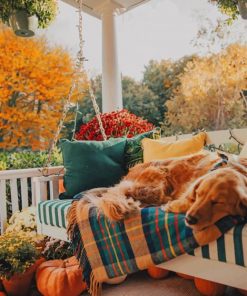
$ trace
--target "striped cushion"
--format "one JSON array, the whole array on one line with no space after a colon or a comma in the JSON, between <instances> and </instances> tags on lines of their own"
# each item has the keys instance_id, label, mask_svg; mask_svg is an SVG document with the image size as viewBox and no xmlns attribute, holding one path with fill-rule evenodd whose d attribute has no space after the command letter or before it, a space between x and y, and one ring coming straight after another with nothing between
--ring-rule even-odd
<instances>
[{"instance_id":1,"label":"striped cushion","mask_svg":"<svg viewBox=\"0 0 247 296\"><path fill-rule=\"evenodd\" d=\"M44 224L61 228L66 228L67 224L66 218L67 212L72 202L72 200L51 200L47 201L41 202L38 204L38 208L39 222L42 224Z\"/></svg>"},{"instance_id":2,"label":"striped cushion","mask_svg":"<svg viewBox=\"0 0 247 296\"><path fill-rule=\"evenodd\" d=\"M223 236L216 241L213 242L206 246L199 248L195 249L193 255L204 258L224 262L234 264L242 266L247 267L247 224L241 224L243 225L238 225L229 231Z\"/></svg>"},{"instance_id":3,"label":"striped cushion","mask_svg":"<svg viewBox=\"0 0 247 296\"><path fill-rule=\"evenodd\" d=\"M242 225L237 225L223 236L216 241L213 242L206 246L195 249L192 255L209 259L228 263L235 264L247 267L247 223ZM66 228L67 224L66 217L67 212L73 200L54 200L52 201L48 201L40 202L38 206L38 210L39 218L40 223L61 228Z\"/></svg>"}]
</instances>

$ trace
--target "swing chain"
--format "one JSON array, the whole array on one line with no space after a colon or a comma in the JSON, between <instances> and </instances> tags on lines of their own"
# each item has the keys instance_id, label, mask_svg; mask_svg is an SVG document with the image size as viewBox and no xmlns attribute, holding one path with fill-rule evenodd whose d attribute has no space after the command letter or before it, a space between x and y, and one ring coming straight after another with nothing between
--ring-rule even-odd
<instances>
[{"instance_id":1,"label":"swing chain","mask_svg":"<svg viewBox=\"0 0 247 296\"><path fill-rule=\"evenodd\" d=\"M72 96L76 87L81 81L80 77L85 79L84 69L83 64L85 60L83 53L83 29L82 6L82 0L78 0L79 14L79 23L78 27L79 37L79 50L77 54L76 64L76 68L73 74L72 79L72 83L68 95L64 104L62 114L59 122L58 127L50 147L47 159L45 164L41 171L43 176L49 176L48 172L48 168L50 167L52 155L59 138L59 136L64 125L64 122L67 116L67 114L71 106L71 102ZM104 141L107 139L101 118L100 113L99 107L97 104L96 99L94 94L90 82L89 84L89 95L93 104L93 105L99 125ZM75 127L74 126L73 136L74 140ZM58 174L59 176L60 172L59 170Z\"/></svg>"},{"instance_id":2,"label":"swing chain","mask_svg":"<svg viewBox=\"0 0 247 296\"><path fill-rule=\"evenodd\" d=\"M88 87L89 95L89 96L92 102L93 106L99 125L100 131L102 135L104 141L108 140L107 139L107 137L103 125L101 117L101 113L98 104L97 104L95 95L92 89L91 83L90 82ZM82 30L83 26L82 21L83 21L82 14L82 0L79 0L78 4L79 6L79 33L80 49L78 53L78 61L80 60L84 61L83 50L83 34Z\"/></svg>"}]
</instances>

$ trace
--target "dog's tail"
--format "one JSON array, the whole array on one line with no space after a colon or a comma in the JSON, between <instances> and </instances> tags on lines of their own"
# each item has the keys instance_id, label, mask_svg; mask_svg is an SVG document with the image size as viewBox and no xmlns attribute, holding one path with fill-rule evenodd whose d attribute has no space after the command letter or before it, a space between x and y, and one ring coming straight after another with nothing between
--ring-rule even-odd
<instances>
[{"instance_id":1,"label":"dog's tail","mask_svg":"<svg viewBox=\"0 0 247 296\"><path fill-rule=\"evenodd\" d=\"M135 200L127 195L128 191L131 185L129 181L125 181L123 182L122 182L116 186L108 189L105 193L103 193L101 198L97 200L97 205L96 205L103 214L111 220L114 221L118 221L123 219L130 214L139 210L140 208L140 202Z\"/></svg>"}]
</instances>

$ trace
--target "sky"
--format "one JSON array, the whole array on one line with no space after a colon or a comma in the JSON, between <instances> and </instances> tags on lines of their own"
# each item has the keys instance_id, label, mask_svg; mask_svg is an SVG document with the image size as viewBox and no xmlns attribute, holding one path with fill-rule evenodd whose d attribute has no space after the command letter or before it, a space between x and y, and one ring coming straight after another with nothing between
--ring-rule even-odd
<instances>
[{"instance_id":1,"label":"sky","mask_svg":"<svg viewBox=\"0 0 247 296\"><path fill-rule=\"evenodd\" d=\"M117 17L118 46L119 56L119 63L122 74L130 76L138 80L142 78L144 67L152 59L157 60L166 59L170 59L174 60L199 51L191 41L195 39L198 31L203 21L207 16L214 22L221 15L215 6L209 3L208 0L152 0L147 3ZM49 40L50 44L62 46L70 52L74 57L78 49L78 34L77 29L78 17L76 9L59 0L59 13L54 23L47 30L43 30L38 34L43 35ZM83 16L84 50L84 54L87 59L86 68L91 76L101 73L101 21L84 13ZM240 20L238 23L238 31L246 30L246 21Z\"/></svg>"}]
</instances>

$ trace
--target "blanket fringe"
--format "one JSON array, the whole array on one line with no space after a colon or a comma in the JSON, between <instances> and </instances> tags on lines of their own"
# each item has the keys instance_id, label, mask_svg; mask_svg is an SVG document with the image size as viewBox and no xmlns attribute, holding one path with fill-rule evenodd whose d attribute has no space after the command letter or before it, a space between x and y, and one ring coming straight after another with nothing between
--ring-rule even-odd
<instances>
[{"instance_id":1,"label":"blanket fringe","mask_svg":"<svg viewBox=\"0 0 247 296\"><path fill-rule=\"evenodd\" d=\"M67 214L67 220L68 224L67 229L67 233L70 240L72 239L74 231L75 225L77 225L76 213L76 209L78 202L79 201L74 201L70 207Z\"/></svg>"},{"instance_id":2,"label":"blanket fringe","mask_svg":"<svg viewBox=\"0 0 247 296\"><path fill-rule=\"evenodd\" d=\"M90 285L89 290L88 290L91 296L101 296L102 290L102 283L98 282L95 277L93 273L93 271L90 276Z\"/></svg>"}]
</instances>

